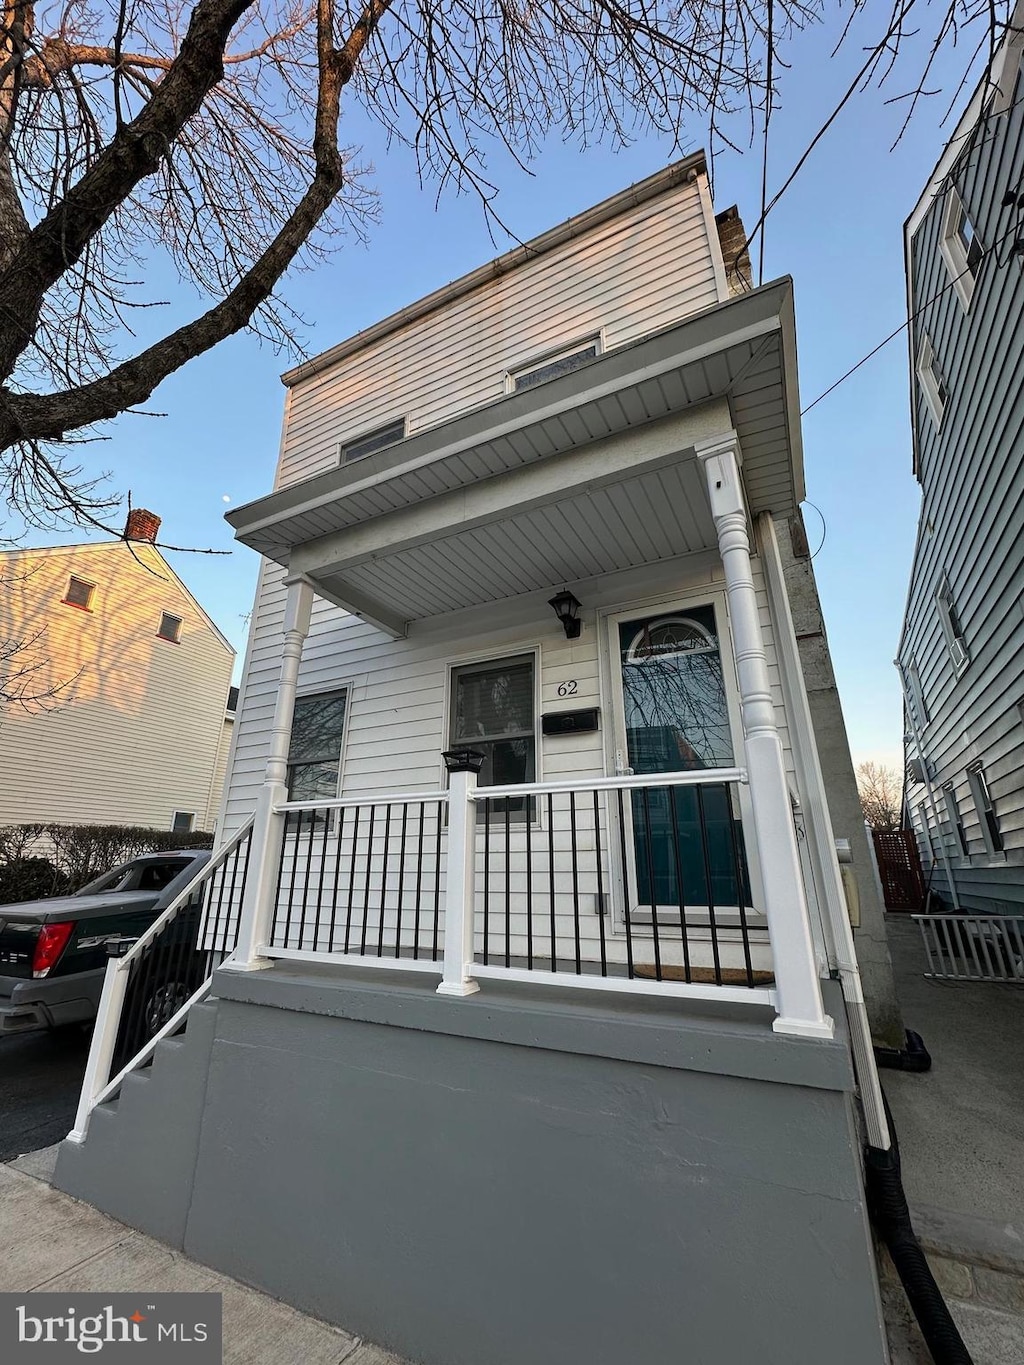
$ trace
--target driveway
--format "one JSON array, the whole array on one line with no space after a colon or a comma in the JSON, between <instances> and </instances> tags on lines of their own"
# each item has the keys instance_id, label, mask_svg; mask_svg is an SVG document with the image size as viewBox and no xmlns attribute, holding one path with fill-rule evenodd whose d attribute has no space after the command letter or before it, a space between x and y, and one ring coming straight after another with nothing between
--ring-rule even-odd
<instances>
[{"instance_id":1,"label":"driveway","mask_svg":"<svg viewBox=\"0 0 1024 1365\"><path fill-rule=\"evenodd\" d=\"M51 1145L64 1137L73 1124L82 1076L88 1053L89 1033L76 1027L53 1032L41 1031L0 1038L0 1162L8 1161L21 1154Z\"/></svg>"}]
</instances>

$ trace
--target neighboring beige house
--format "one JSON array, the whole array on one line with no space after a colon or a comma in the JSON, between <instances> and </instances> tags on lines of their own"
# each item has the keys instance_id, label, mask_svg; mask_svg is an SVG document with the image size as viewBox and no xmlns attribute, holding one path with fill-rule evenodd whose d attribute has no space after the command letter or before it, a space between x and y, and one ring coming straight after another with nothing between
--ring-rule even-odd
<instances>
[{"instance_id":1,"label":"neighboring beige house","mask_svg":"<svg viewBox=\"0 0 1024 1365\"><path fill-rule=\"evenodd\" d=\"M30 691L53 693L38 705L9 704L0 714L0 824L45 821L130 824L163 829L211 829L217 817L234 718L229 691L235 651L153 544L161 521L149 511L133 509L122 541L11 551L0 556L0 641L24 642L8 669L34 665Z\"/></svg>"}]
</instances>

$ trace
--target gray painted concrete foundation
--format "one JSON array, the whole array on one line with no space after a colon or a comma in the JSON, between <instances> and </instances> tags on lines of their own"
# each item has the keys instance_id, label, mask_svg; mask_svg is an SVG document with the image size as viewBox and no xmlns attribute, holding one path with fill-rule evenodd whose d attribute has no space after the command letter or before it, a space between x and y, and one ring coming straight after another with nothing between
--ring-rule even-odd
<instances>
[{"instance_id":1,"label":"gray painted concrete foundation","mask_svg":"<svg viewBox=\"0 0 1024 1365\"><path fill-rule=\"evenodd\" d=\"M775 1365L874 1365L886 1361L877 1288L862 1191L847 1045L775 1036L766 1015L730 1007L683 1011L680 1002L489 986L467 1001L441 998L424 979L276 970L250 975L219 973L212 1045L195 1044L197 1066L210 1059L199 1121L191 1105L150 1133L146 1163L157 1170L171 1149L190 1153L193 1171L180 1243L188 1255L426 1365L692 1365L753 1360ZM63 1149L55 1176L58 1186L125 1216L126 1154L117 1140L115 1112L77 1152ZM141 1213L179 1228L162 1205L182 1200L182 1181ZM842 1002L830 992L829 1012L841 1019Z\"/></svg>"}]
</instances>

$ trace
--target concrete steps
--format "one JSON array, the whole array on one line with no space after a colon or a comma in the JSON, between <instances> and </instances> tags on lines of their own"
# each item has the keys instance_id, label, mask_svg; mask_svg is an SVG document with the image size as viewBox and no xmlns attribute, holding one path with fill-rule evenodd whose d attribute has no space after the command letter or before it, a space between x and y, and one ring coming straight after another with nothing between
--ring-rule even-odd
<instances>
[{"instance_id":1,"label":"concrete steps","mask_svg":"<svg viewBox=\"0 0 1024 1365\"><path fill-rule=\"evenodd\" d=\"M914 1224L938 1285L976 1365L1019 1365L1024 1359L1024 1234L1013 1222L999 1224L929 1209L914 1212ZM892 1365L932 1365L932 1359L912 1314L888 1253L877 1247L879 1273Z\"/></svg>"},{"instance_id":2,"label":"concrete steps","mask_svg":"<svg viewBox=\"0 0 1024 1365\"><path fill-rule=\"evenodd\" d=\"M198 1135L217 1014L216 1002L202 1002L191 1009L185 1034L158 1043L151 1065L126 1077L117 1096L93 1110L85 1144L62 1143L54 1176L54 1185L171 1245L182 1246L195 1166L196 1142L185 1142L171 1146L159 1140L165 1130L181 1131L183 1123Z\"/></svg>"}]
</instances>

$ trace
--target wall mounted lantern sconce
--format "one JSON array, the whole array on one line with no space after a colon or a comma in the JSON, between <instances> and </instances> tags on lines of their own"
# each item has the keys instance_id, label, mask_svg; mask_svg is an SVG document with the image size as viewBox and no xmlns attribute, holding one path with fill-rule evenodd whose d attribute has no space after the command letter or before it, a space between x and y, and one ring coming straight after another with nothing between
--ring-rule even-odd
<instances>
[{"instance_id":1,"label":"wall mounted lantern sconce","mask_svg":"<svg viewBox=\"0 0 1024 1365\"><path fill-rule=\"evenodd\" d=\"M581 627L581 622L578 614L582 605L575 596L568 590L564 590L549 600L549 604L555 612L563 626L567 639L574 639L580 637Z\"/></svg>"}]
</instances>

